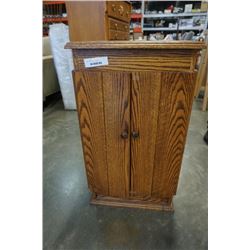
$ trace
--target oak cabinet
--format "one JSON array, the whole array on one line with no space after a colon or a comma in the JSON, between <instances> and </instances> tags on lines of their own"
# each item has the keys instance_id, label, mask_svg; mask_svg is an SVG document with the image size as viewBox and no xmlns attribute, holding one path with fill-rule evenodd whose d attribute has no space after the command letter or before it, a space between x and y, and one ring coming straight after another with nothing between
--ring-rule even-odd
<instances>
[{"instance_id":1,"label":"oak cabinet","mask_svg":"<svg viewBox=\"0 0 250 250\"><path fill-rule=\"evenodd\" d=\"M131 4L127 1L66 1L67 17L68 15L69 33L70 41L82 41L105 40L129 40L129 31L131 11Z\"/></svg>"},{"instance_id":2,"label":"oak cabinet","mask_svg":"<svg viewBox=\"0 0 250 250\"><path fill-rule=\"evenodd\" d=\"M172 199L176 193L193 99L196 74L194 68L198 53L203 46L200 42L173 43L131 42L97 42L93 43L70 43L65 47L73 49L75 69L73 73L75 89L86 171L89 188L93 194L91 204L145 208L163 210L173 210ZM83 62L85 58L108 56L108 65L90 68L86 68Z\"/></svg>"}]
</instances>

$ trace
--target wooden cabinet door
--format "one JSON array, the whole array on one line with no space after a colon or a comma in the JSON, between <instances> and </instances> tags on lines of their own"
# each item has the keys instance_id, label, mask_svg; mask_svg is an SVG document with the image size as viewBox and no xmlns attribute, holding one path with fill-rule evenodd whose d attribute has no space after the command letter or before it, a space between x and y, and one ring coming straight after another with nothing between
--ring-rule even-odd
<instances>
[{"instance_id":1,"label":"wooden cabinet door","mask_svg":"<svg viewBox=\"0 0 250 250\"><path fill-rule=\"evenodd\" d=\"M154 167L154 161L157 126L159 102L161 87L161 73L155 72L132 72L131 99L131 169L131 196L137 198L149 198L151 195L152 179ZM133 136L133 133L138 133L138 135Z\"/></svg>"},{"instance_id":2,"label":"wooden cabinet door","mask_svg":"<svg viewBox=\"0 0 250 250\"><path fill-rule=\"evenodd\" d=\"M130 131L130 73L112 72L88 71L74 71L74 82L79 119L81 135L83 147L86 172L89 188L98 195L103 195L115 197L128 197L129 193L130 159L130 139L129 135ZM126 139L126 132L128 135Z\"/></svg>"},{"instance_id":3,"label":"wooden cabinet door","mask_svg":"<svg viewBox=\"0 0 250 250\"><path fill-rule=\"evenodd\" d=\"M181 165L188 125L193 101L194 81L194 73L170 72L132 72L131 99L131 133L135 132L131 139L131 196L146 199L158 198L163 199L171 197L175 194L177 186Z\"/></svg>"}]
</instances>

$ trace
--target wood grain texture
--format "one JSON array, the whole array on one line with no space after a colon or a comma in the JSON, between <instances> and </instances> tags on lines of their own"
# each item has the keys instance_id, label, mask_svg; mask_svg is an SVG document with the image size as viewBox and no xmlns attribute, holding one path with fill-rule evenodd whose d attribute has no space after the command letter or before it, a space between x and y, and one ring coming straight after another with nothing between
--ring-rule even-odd
<instances>
[{"instance_id":1,"label":"wood grain texture","mask_svg":"<svg viewBox=\"0 0 250 250\"><path fill-rule=\"evenodd\" d=\"M161 86L161 73L151 72L139 72L137 73L132 73L131 105L131 131L139 132L139 137L135 139L131 138L131 196L134 196L143 198L151 196L152 180L154 165L155 145L156 141L158 114Z\"/></svg>"},{"instance_id":2,"label":"wood grain texture","mask_svg":"<svg viewBox=\"0 0 250 250\"><path fill-rule=\"evenodd\" d=\"M162 71L169 70L176 71L180 70L190 72L192 64L192 58L189 56L174 56L176 57L170 56L159 56L155 57L151 56L125 56L119 55L121 56L108 56L108 65L102 66L97 69L100 71L124 71L128 72L149 71ZM84 57L75 57L75 65L77 70L82 70L86 69L84 63ZM87 68L91 71L96 71L96 68Z\"/></svg>"},{"instance_id":3,"label":"wood grain texture","mask_svg":"<svg viewBox=\"0 0 250 250\"><path fill-rule=\"evenodd\" d=\"M204 42L182 41L90 41L88 42L70 42L65 45L66 50L67 49L123 49L156 49L154 50L163 49L188 49L199 50L203 48L206 48L206 44Z\"/></svg>"},{"instance_id":4,"label":"wood grain texture","mask_svg":"<svg viewBox=\"0 0 250 250\"><path fill-rule=\"evenodd\" d=\"M129 24L127 23L122 22L112 18L108 18L108 24L109 30L123 31L124 33L124 31L127 32L128 35L129 31Z\"/></svg>"},{"instance_id":5,"label":"wood grain texture","mask_svg":"<svg viewBox=\"0 0 250 250\"><path fill-rule=\"evenodd\" d=\"M188 49L172 50L170 49L166 50L162 49L152 50L139 49L135 50L128 49L120 50L105 49L87 50L77 50L73 50L74 65L76 70L85 70L84 62L84 58L98 57L103 56L107 56L109 61L109 65L100 67L99 66L98 70L126 71L128 72L141 70L146 71L154 71L152 70L163 71L169 70L176 71L182 71L193 72L195 64L194 63L198 55L198 50L186 50ZM96 70L96 68L88 69L89 70Z\"/></svg>"},{"instance_id":6,"label":"wood grain texture","mask_svg":"<svg viewBox=\"0 0 250 250\"><path fill-rule=\"evenodd\" d=\"M70 41L84 41L99 40L103 40L108 39L105 24L105 15L106 3L103 1L66 1L66 7L68 20Z\"/></svg>"},{"instance_id":7,"label":"wood grain texture","mask_svg":"<svg viewBox=\"0 0 250 250\"><path fill-rule=\"evenodd\" d=\"M107 1L107 14L109 17L113 17L117 19L125 22L128 23L130 22L131 8L131 4L127 2L123 1Z\"/></svg>"},{"instance_id":8,"label":"wood grain texture","mask_svg":"<svg viewBox=\"0 0 250 250\"><path fill-rule=\"evenodd\" d=\"M190 116L193 100L194 89L195 83L194 84L195 73L171 72L162 73L161 92L159 108L158 121L157 135L155 147L155 154L152 190L152 197L160 198L171 197L176 194L177 187L184 149Z\"/></svg>"},{"instance_id":9,"label":"wood grain texture","mask_svg":"<svg viewBox=\"0 0 250 250\"><path fill-rule=\"evenodd\" d=\"M206 85L206 83L208 76L208 49L204 49L201 54L201 58L199 66L198 73L196 79L195 89L194 96L197 97L198 97L199 93L200 93L201 87Z\"/></svg>"},{"instance_id":10,"label":"wood grain texture","mask_svg":"<svg viewBox=\"0 0 250 250\"><path fill-rule=\"evenodd\" d=\"M121 50L105 48L106 49L100 49L98 48L94 50L92 49L73 49L73 56L76 57L82 57L109 56L115 56L136 57L157 57L161 56L168 57L177 57L181 56L185 58L188 57L198 54L198 50L182 49L177 49L179 50L173 49L142 49L144 48L138 49L125 49Z\"/></svg>"},{"instance_id":11,"label":"wood grain texture","mask_svg":"<svg viewBox=\"0 0 250 250\"><path fill-rule=\"evenodd\" d=\"M129 193L130 160L130 138L125 139L121 139L121 135L125 130L129 135L130 131L130 75L125 73L119 73L105 72L103 75L103 86L105 123L107 150L108 177L109 187L109 195L115 197L128 197Z\"/></svg>"},{"instance_id":12,"label":"wood grain texture","mask_svg":"<svg viewBox=\"0 0 250 250\"><path fill-rule=\"evenodd\" d=\"M83 72L74 72L74 82L77 106L79 119L80 129L83 146L85 165L88 183L91 190L96 193L105 195L109 195L108 186L108 176L106 150L106 144L104 120L103 94L102 87L102 77L101 73Z\"/></svg>"},{"instance_id":13,"label":"wood grain texture","mask_svg":"<svg viewBox=\"0 0 250 250\"><path fill-rule=\"evenodd\" d=\"M207 110L208 100L208 80L207 78L204 92L204 95L202 103L202 111L206 111Z\"/></svg>"},{"instance_id":14,"label":"wood grain texture","mask_svg":"<svg viewBox=\"0 0 250 250\"><path fill-rule=\"evenodd\" d=\"M109 40L128 40L129 38L129 34L128 32L120 31L113 30L109 30L108 35L109 33Z\"/></svg>"},{"instance_id":15,"label":"wood grain texture","mask_svg":"<svg viewBox=\"0 0 250 250\"><path fill-rule=\"evenodd\" d=\"M199 49L203 47L204 43L182 42L164 43L131 43L113 42L109 43L101 42L94 43L73 43L73 54L75 68L79 70L75 75L74 81L83 146L86 169L89 185L94 195L90 204L108 205L119 207L132 207L165 210L172 210L172 198L176 193L194 95L195 83L195 66ZM109 56L109 65L86 70L83 65L83 57ZM134 132L139 132L139 138L130 137L123 140L120 135L125 131L130 135Z\"/></svg>"},{"instance_id":16,"label":"wood grain texture","mask_svg":"<svg viewBox=\"0 0 250 250\"><path fill-rule=\"evenodd\" d=\"M145 200L139 199L141 200L131 199L126 199L116 198L105 196L92 196L91 201L90 199L90 204L97 205L102 205L116 207L138 208L142 209L146 209L162 211L167 211L169 212L174 210L173 204L172 202L172 198L159 200L151 199Z\"/></svg>"},{"instance_id":17,"label":"wood grain texture","mask_svg":"<svg viewBox=\"0 0 250 250\"><path fill-rule=\"evenodd\" d=\"M124 131L130 132L130 75L125 73L100 73L75 71L74 76L75 88L83 147L87 177L90 189L97 194L102 195L109 195L115 197L129 197L130 156L130 138L122 139L120 134Z\"/></svg>"},{"instance_id":18,"label":"wood grain texture","mask_svg":"<svg viewBox=\"0 0 250 250\"><path fill-rule=\"evenodd\" d=\"M66 1L66 5L68 20L70 41L74 42L78 41L96 41L100 40L121 39L121 40L128 39L129 33L129 29L124 30L122 31L126 33L118 33L116 38L110 36L110 26L108 22L109 16L110 16L123 21L116 21L119 22L119 27L129 27L130 19L130 12L131 4L123 1L116 2L100 1ZM115 4L115 8L111 6ZM116 9L114 11L111 9ZM125 24L122 26L121 24Z\"/></svg>"}]
</instances>

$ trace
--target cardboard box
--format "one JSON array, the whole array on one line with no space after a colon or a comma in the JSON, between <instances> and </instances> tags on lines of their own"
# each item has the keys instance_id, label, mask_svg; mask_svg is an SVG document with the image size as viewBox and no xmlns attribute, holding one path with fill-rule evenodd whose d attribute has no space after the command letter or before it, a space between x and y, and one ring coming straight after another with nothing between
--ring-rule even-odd
<instances>
[{"instance_id":1,"label":"cardboard box","mask_svg":"<svg viewBox=\"0 0 250 250\"><path fill-rule=\"evenodd\" d=\"M204 2L204 0L201 4L201 12L207 12L208 10L208 2Z\"/></svg>"}]
</instances>

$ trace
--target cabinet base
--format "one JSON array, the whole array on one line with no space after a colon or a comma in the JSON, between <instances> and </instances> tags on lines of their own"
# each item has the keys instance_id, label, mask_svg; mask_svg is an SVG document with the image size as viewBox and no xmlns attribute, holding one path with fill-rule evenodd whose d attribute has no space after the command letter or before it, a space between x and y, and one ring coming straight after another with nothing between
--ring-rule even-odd
<instances>
[{"instance_id":1,"label":"cabinet base","mask_svg":"<svg viewBox=\"0 0 250 250\"><path fill-rule=\"evenodd\" d=\"M169 201L161 201L151 200L143 201L145 200L125 199L116 198L105 196L100 196L92 195L90 202L90 204L97 205L102 205L116 207L136 208L147 209L165 211L174 211L174 209L172 199L169 199Z\"/></svg>"}]
</instances>

